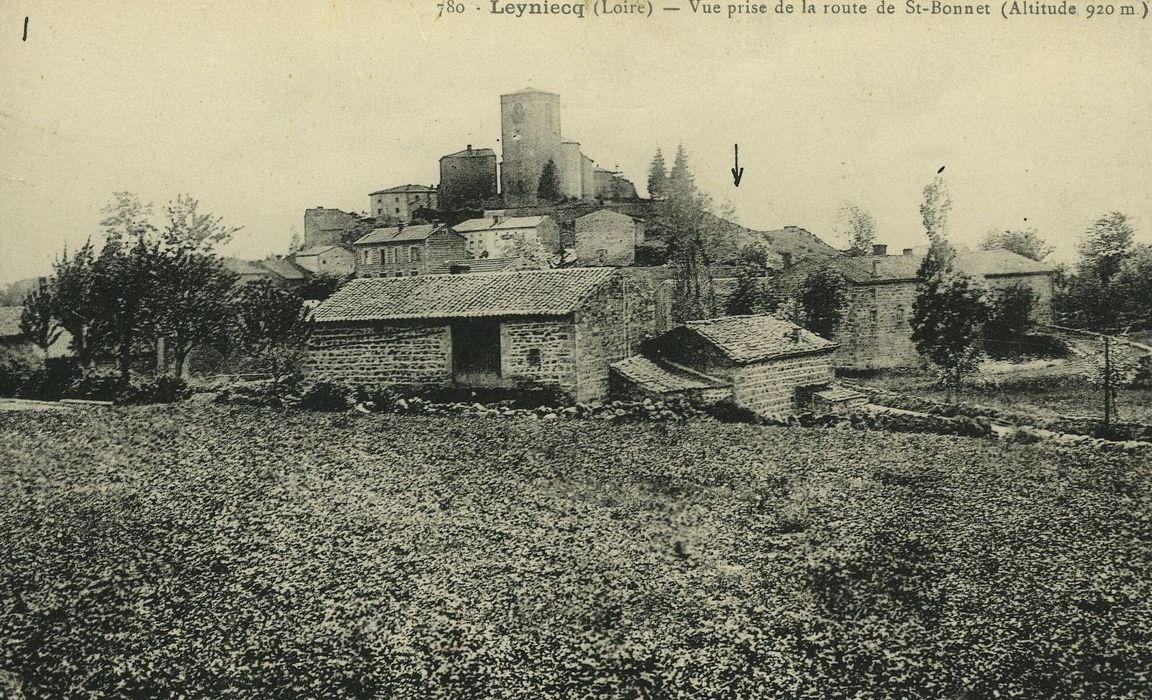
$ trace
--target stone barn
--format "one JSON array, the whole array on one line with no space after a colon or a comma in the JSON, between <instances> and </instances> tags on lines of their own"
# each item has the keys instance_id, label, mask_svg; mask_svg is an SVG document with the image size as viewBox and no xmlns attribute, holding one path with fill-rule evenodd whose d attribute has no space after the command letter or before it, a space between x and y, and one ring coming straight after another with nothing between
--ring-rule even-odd
<instances>
[{"instance_id":1,"label":"stone barn","mask_svg":"<svg viewBox=\"0 0 1152 700\"><path fill-rule=\"evenodd\" d=\"M652 325L651 293L636 289L637 283L606 267L570 269L385 278L362 278L349 282L315 310L313 331L309 343L307 369L310 380L369 386L392 385L487 387L554 386L576 401L591 402L607 397L610 363L634 354Z\"/></svg>"},{"instance_id":2,"label":"stone barn","mask_svg":"<svg viewBox=\"0 0 1152 700\"><path fill-rule=\"evenodd\" d=\"M748 315L687 322L646 343L641 357L634 357L613 364L613 387L625 396L650 395L689 395L710 402L725 398L760 415L786 415L813 408L817 393L826 395L834 387L833 354L837 345L794 324L766 315Z\"/></svg>"}]
</instances>

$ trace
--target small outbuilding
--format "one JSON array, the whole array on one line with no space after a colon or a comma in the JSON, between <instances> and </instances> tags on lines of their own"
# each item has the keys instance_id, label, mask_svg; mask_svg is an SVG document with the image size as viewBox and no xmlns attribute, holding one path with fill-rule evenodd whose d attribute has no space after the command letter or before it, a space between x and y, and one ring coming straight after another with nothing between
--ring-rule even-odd
<instances>
[{"instance_id":1,"label":"small outbuilding","mask_svg":"<svg viewBox=\"0 0 1152 700\"><path fill-rule=\"evenodd\" d=\"M608 396L609 364L634 354L651 327L653 312L651 296L634 289L637 283L608 268L577 268L569 269L354 279L315 309L306 368L311 379L353 385L382 385L496 387L553 386L577 401L598 401Z\"/></svg>"},{"instance_id":2,"label":"small outbuilding","mask_svg":"<svg viewBox=\"0 0 1152 700\"><path fill-rule=\"evenodd\" d=\"M792 323L767 315L745 315L687 322L646 343L641 357L630 358L612 365L614 386L624 394L693 395L710 402L729 397L738 405L761 415L785 415L812 408L817 394L825 393L834 387L833 354L838 345ZM845 398L828 394L827 398L836 402Z\"/></svg>"}]
</instances>

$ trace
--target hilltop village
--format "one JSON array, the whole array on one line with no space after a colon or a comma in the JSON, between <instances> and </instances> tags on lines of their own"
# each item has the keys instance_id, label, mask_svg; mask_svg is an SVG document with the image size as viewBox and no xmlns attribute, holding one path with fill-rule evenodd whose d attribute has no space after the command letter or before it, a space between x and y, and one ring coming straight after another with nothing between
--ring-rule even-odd
<instances>
[{"instance_id":1,"label":"hilltop village","mask_svg":"<svg viewBox=\"0 0 1152 700\"><path fill-rule=\"evenodd\" d=\"M675 307L675 281L667 261L666 201L660 195L639 198L635 184L619 172L601 168L561 127L560 96L530 88L500 96L502 158L491 148L472 143L439 159L440 181L437 185L401 184L369 192L366 214L316 206L305 211L302 247L288 256L247 264L247 274L275 277L288 285L318 274L353 277L314 310L308 361L309 379L347 385L555 387L576 402L596 402L613 396L646 397L692 396L733 402L760 415L782 415L807 409L835 410L864 398L835 384L834 368L884 368L918 364L910 322L917 270L926 250L907 249L893 256L880 244L867 255L848 256L798 226L757 232L710 214L702 225L716 233L708 267L716 299L703 319L681 322ZM785 314L733 313L730 298L740 290L740 251L758 250L761 282L783 292L797 287L816 270L834 269L848 285L843 321L826 339L793 323ZM957 264L993 289L1023 284L1032 289L1034 321L1052 322L1053 268L1005 250L962 251Z\"/></svg>"}]
</instances>

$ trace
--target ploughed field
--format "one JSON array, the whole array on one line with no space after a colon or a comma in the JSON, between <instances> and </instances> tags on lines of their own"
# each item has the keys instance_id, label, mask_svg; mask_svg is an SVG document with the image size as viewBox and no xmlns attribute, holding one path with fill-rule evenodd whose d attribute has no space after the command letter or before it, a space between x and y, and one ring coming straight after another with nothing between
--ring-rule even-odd
<instances>
[{"instance_id":1,"label":"ploughed field","mask_svg":"<svg viewBox=\"0 0 1152 700\"><path fill-rule=\"evenodd\" d=\"M1152 463L1138 456L925 435L760 427L713 422L631 423L313 413L185 404L173 406L0 414L0 690L29 697L927 697L1147 697L1152 684Z\"/></svg>"}]
</instances>

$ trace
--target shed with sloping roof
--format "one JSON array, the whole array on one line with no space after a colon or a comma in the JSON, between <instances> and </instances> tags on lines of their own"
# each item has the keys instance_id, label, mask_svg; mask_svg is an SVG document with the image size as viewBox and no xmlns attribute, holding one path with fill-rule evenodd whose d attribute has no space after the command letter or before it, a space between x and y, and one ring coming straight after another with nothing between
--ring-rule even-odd
<instances>
[{"instance_id":1,"label":"shed with sloping roof","mask_svg":"<svg viewBox=\"0 0 1152 700\"><path fill-rule=\"evenodd\" d=\"M616 271L605 268L580 268L557 270L437 275L391 278L363 278L350 281L315 310L309 348L308 372L312 379L355 385L474 386L552 386L578 401L596 401L608 395L609 363L632 355L652 326L651 294L636 293L634 280L625 281Z\"/></svg>"},{"instance_id":2,"label":"shed with sloping roof","mask_svg":"<svg viewBox=\"0 0 1152 700\"><path fill-rule=\"evenodd\" d=\"M613 369L622 377L663 394L662 385L669 385L671 376L701 382L709 386L688 387L704 396L720 385L728 385L735 404L763 416L783 416L808 408L813 394L831 387L834 380L832 357L837 345L797 325L770 315L743 315L687 322L644 344L643 355L651 362L634 366L614 365ZM655 365L661 372L656 372L648 365Z\"/></svg>"}]
</instances>

